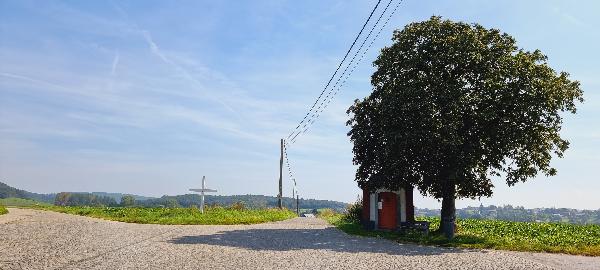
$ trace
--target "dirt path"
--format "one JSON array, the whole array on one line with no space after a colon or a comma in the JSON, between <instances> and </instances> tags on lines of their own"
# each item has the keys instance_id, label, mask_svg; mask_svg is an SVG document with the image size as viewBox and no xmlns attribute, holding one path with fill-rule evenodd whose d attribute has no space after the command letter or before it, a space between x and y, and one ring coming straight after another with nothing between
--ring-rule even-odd
<instances>
[{"instance_id":1,"label":"dirt path","mask_svg":"<svg viewBox=\"0 0 600 270\"><path fill-rule=\"evenodd\" d=\"M600 269L600 258L576 256L479 250L453 249L402 244L382 239L366 238L347 235L316 218L297 218L281 222L252 225L212 226L184 226L129 224L50 212L22 209L9 209L10 213L0 217L0 269L245 269L448 269Z\"/></svg>"}]
</instances>

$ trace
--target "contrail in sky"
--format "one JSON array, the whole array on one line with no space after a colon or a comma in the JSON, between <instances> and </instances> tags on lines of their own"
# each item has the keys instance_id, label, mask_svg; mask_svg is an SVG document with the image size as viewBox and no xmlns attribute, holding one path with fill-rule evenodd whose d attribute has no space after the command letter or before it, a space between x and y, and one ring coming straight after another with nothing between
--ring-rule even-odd
<instances>
[{"instance_id":1,"label":"contrail in sky","mask_svg":"<svg viewBox=\"0 0 600 270\"><path fill-rule=\"evenodd\" d=\"M145 40L149 46L152 52L158 57L165 63L173 67L183 76L197 85L202 86L202 83L193 76L183 67L174 62L170 59L160 50L158 45L154 41L149 31L143 29L139 27L135 21L131 20L129 14L116 3L110 1L111 4L124 19L124 20L134 28L134 30L142 34ZM203 89L203 93L210 99L215 101L240 118L239 113L226 103L219 98L215 96L210 92Z\"/></svg>"},{"instance_id":2,"label":"contrail in sky","mask_svg":"<svg viewBox=\"0 0 600 270\"><path fill-rule=\"evenodd\" d=\"M116 70L118 66L120 59L120 55L118 50L116 50L114 58L112 63L111 72L111 76L115 76L116 72Z\"/></svg>"},{"instance_id":3,"label":"contrail in sky","mask_svg":"<svg viewBox=\"0 0 600 270\"><path fill-rule=\"evenodd\" d=\"M160 50L158 46L153 40L151 35L149 31L145 30L140 30L153 53L160 58L163 62L172 66L182 75L189 80L193 82L198 85L202 86L202 83L193 76L184 68L170 59ZM219 103L229 110L237 115L237 111L236 111L230 106L218 98L207 91L203 90L204 94L213 100Z\"/></svg>"}]
</instances>

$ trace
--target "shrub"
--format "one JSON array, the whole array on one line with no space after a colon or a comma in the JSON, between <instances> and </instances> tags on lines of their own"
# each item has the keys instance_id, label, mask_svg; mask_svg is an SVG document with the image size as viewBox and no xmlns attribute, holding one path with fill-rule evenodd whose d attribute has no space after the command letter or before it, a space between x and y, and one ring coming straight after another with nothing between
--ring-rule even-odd
<instances>
[{"instance_id":1,"label":"shrub","mask_svg":"<svg viewBox=\"0 0 600 270\"><path fill-rule=\"evenodd\" d=\"M8 213L8 210L2 205L0 205L0 215Z\"/></svg>"},{"instance_id":2,"label":"shrub","mask_svg":"<svg viewBox=\"0 0 600 270\"><path fill-rule=\"evenodd\" d=\"M323 209L318 212L318 216L324 218L331 217L336 215L336 212L332 209L328 208L324 208L326 209Z\"/></svg>"},{"instance_id":3,"label":"shrub","mask_svg":"<svg viewBox=\"0 0 600 270\"><path fill-rule=\"evenodd\" d=\"M192 205L189 207L192 214L199 214L200 212L199 208L197 207L199 206L193 205Z\"/></svg>"},{"instance_id":4,"label":"shrub","mask_svg":"<svg viewBox=\"0 0 600 270\"><path fill-rule=\"evenodd\" d=\"M358 199L355 203L351 204L346 208L346 212L343 218L346 222L355 223L360 223L362 214L362 200Z\"/></svg>"},{"instance_id":5,"label":"shrub","mask_svg":"<svg viewBox=\"0 0 600 270\"><path fill-rule=\"evenodd\" d=\"M234 203L229 207L229 209L236 210L245 210L246 208L245 204L243 203L245 202L239 201Z\"/></svg>"}]
</instances>

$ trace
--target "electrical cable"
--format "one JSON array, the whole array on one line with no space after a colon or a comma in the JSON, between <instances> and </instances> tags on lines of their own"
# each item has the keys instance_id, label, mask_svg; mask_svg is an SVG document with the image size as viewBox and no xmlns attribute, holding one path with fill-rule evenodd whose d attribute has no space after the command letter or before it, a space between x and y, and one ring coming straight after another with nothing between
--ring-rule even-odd
<instances>
[{"instance_id":1,"label":"electrical cable","mask_svg":"<svg viewBox=\"0 0 600 270\"><path fill-rule=\"evenodd\" d=\"M311 107L307 113L294 130L290 135L288 135L287 139L289 139L292 135L304 122L310 113L321 98L324 93L329 86L331 82L334 78L354 46L364 30L366 26L370 20L373 14L379 5L381 1L382 0L378 0L377 4L375 6L356 37L352 44L348 50L340 63L334 73L329 80L325 87L320 94L317 99Z\"/></svg>"},{"instance_id":2,"label":"electrical cable","mask_svg":"<svg viewBox=\"0 0 600 270\"><path fill-rule=\"evenodd\" d=\"M371 41L358 60L340 84L341 80L361 51L367 41L394 0L390 0L371 29L366 38L364 39L359 48L355 53L351 60L328 93L326 97L322 100L317 109L313 111L308 121L303 125L301 130L295 130L289 135L293 135L290 141L290 145L295 143L296 139L299 135L307 132L309 128L316 120L337 94L341 88L347 81L350 76L357 67L372 46L395 13L402 2L401 0L397 3L385 22ZM307 115L311 113L310 110ZM303 123L301 122L299 126Z\"/></svg>"},{"instance_id":3,"label":"electrical cable","mask_svg":"<svg viewBox=\"0 0 600 270\"><path fill-rule=\"evenodd\" d=\"M321 109L321 105L317 110L316 116L310 120L310 124L314 123L316 120L337 94L341 88L347 81L349 77L358 66L378 37L396 11L399 6L402 2L402 0L400 0L397 4L392 12L373 39L354 66L353 67L333 94L327 101ZM305 134L308 129L308 125L305 130L301 131ZM389 1L391 2L387 4L389 5L392 1ZM343 75L345 73L342 73L342 77ZM381 19L381 15L380 17L379 19ZM336 84L337 86L337 81Z\"/></svg>"}]
</instances>

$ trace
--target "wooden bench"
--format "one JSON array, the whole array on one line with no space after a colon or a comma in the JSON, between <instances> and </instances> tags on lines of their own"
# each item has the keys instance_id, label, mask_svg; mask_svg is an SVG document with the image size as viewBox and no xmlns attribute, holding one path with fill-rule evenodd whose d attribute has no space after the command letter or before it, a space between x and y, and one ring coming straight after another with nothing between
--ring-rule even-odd
<instances>
[{"instance_id":1,"label":"wooden bench","mask_svg":"<svg viewBox=\"0 0 600 270\"><path fill-rule=\"evenodd\" d=\"M411 229L421 231L426 235L430 234L429 233L430 223L427 221L415 221L413 222L402 222L400 228L400 230Z\"/></svg>"}]
</instances>

